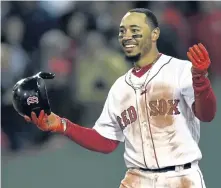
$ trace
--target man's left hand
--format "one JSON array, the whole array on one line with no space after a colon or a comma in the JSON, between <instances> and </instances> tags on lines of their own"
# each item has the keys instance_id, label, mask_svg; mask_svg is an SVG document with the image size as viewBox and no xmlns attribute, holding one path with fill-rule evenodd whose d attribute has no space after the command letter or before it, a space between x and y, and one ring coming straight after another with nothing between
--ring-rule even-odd
<instances>
[{"instance_id":1,"label":"man's left hand","mask_svg":"<svg viewBox=\"0 0 221 188\"><path fill-rule=\"evenodd\" d=\"M192 46L194 47L190 47L188 53L187 51L187 55L190 61L192 62L193 68L197 70L198 71L203 71L201 72L207 71L207 70L211 63L208 52L204 46L202 46L204 45L200 43L197 45Z\"/></svg>"}]
</instances>

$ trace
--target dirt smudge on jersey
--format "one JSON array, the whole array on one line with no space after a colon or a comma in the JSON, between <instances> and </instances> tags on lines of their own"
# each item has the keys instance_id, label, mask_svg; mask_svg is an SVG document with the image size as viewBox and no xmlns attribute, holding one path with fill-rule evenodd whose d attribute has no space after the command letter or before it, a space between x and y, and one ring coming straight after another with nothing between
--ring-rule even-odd
<instances>
[{"instance_id":1,"label":"dirt smudge on jersey","mask_svg":"<svg viewBox=\"0 0 221 188\"><path fill-rule=\"evenodd\" d=\"M191 188L192 184L192 181L189 179L185 177L182 177L180 181L180 188Z\"/></svg>"},{"instance_id":2,"label":"dirt smudge on jersey","mask_svg":"<svg viewBox=\"0 0 221 188\"><path fill-rule=\"evenodd\" d=\"M171 179L167 187L170 188L191 188L194 184L190 179L186 177L183 177L179 178L175 177Z\"/></svg>"},{"instance_id":3,"label":"dirt smudge on jersey","mask_svg":"<svg viewBox=\"0 0 221 188\"><path fill-rule=\"evenodd\" d=\"M179 148L179 144L175 143L171 143L171 151L173 152L178 149L176 148Z\"/></svg>"},{"instance_id":4,"label":"dirt smudge on jersey","mask_svg":"<svg viewBox=\"0 0 221 188\"><path fill-rule=\"evenodd\" d=\"M140 188L141 184L141 178L140 174L136 172L133 170L128 170L124 179L122 180L119 188Z\"/></svg>"},{"instance_id":5,"label":"dirt smudge on jersey","mask_svg":"<svg viewBox=\"0 0 221 188\"><path fill-rule=\"evenodd\" d=\"M133 133L134 136L139 136L141 133L139 124L137 123L138 124L134 124Z\"/></svg>"},{"instance_id":6,"label":"dirt smudge on jersey","mask_svg":"<svg viewBox=\"0 0 221 188\"><path fill-rule=\"evenodd\" d=\"M171 152L174 154L175 158L179 159L177 158L179 158L184 154L182 150L179 150L179 148L181 144L182 143L170 143L171 148Z\"/></svg>"},{"instance_id":7,"label":"dirt smudge on jersey","mask_svg":"<svg viewBox=\"0 0 221 188\"><path fill-rule=\"evenodd\" d=\"M160 128L164 128L172 125L174 121L174 119L173 115L167 113L169 112L171 107L168 103L169 100L173 100L174 99L173 92L173 88L168 85L162 84L155 84L153 85L152 85L147 96L148 96L148 108L150 121L152 126L154 126Z\"/></svg>"}]
</instances>

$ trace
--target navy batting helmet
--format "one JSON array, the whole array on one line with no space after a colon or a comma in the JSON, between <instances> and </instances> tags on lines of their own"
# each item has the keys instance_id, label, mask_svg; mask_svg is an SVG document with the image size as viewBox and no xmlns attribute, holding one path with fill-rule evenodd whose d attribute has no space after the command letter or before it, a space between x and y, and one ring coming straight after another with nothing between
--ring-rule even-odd
<instances>
[{"instance_id":1,"label":"navy batting helmet","mask_svg":"<svg viewBox=\"0 0 221 188\"><path fill-rule=\"evenodd\" d=\"M36 75L22 79L19 81L14 85L12 93L13 97L12 99L13 105L16 111L22 116L26 115L30 117L32 111L36 113L37 116L39 116L41 110L44 110L49 116L51 112L50 105L50 104L48 99L46 85L44 79L52 79L56 76L52 73L42 72L40 72L36 74Z\"/></svg>"}]
</instances>

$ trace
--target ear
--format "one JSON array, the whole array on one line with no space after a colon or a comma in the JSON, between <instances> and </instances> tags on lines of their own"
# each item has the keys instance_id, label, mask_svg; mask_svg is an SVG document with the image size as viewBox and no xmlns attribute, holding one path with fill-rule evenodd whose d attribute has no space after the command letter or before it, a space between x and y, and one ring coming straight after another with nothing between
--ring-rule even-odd
<instances>
[{"instance_id":1,"label":"ear","mask_svg":"<svg viewBox=\"0 0 221 188\"><path fill-rule=\"evenodd\" d=\"M160 29L158 27L156 28L152 31L151 37L153 42L156 42L158 40L160 33Z\"/></svg>"}]
</instances>

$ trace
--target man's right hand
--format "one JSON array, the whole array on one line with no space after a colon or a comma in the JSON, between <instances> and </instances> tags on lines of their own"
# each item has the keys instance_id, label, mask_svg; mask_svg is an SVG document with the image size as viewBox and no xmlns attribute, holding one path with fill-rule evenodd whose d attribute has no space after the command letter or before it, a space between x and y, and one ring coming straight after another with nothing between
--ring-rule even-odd
<instances>
[{"instance_id":1,"label":"man's right hand","mask_svg":"<svg viewBox=\"0 0 221 188\"><path fill-rule=\"evenodd\" d=\"M58 132L63 133L64 132L66 128L64 124L62 122L60 117L55 114L51 112L52 113L48 116L44 111L45 110L41 110L41 111L38 118L34 112L31 113L31 117L25 116L24 117L27 122L31 122L37 126L37 127L43 131L47 131Z\"/></svg>"}]
</instances>

